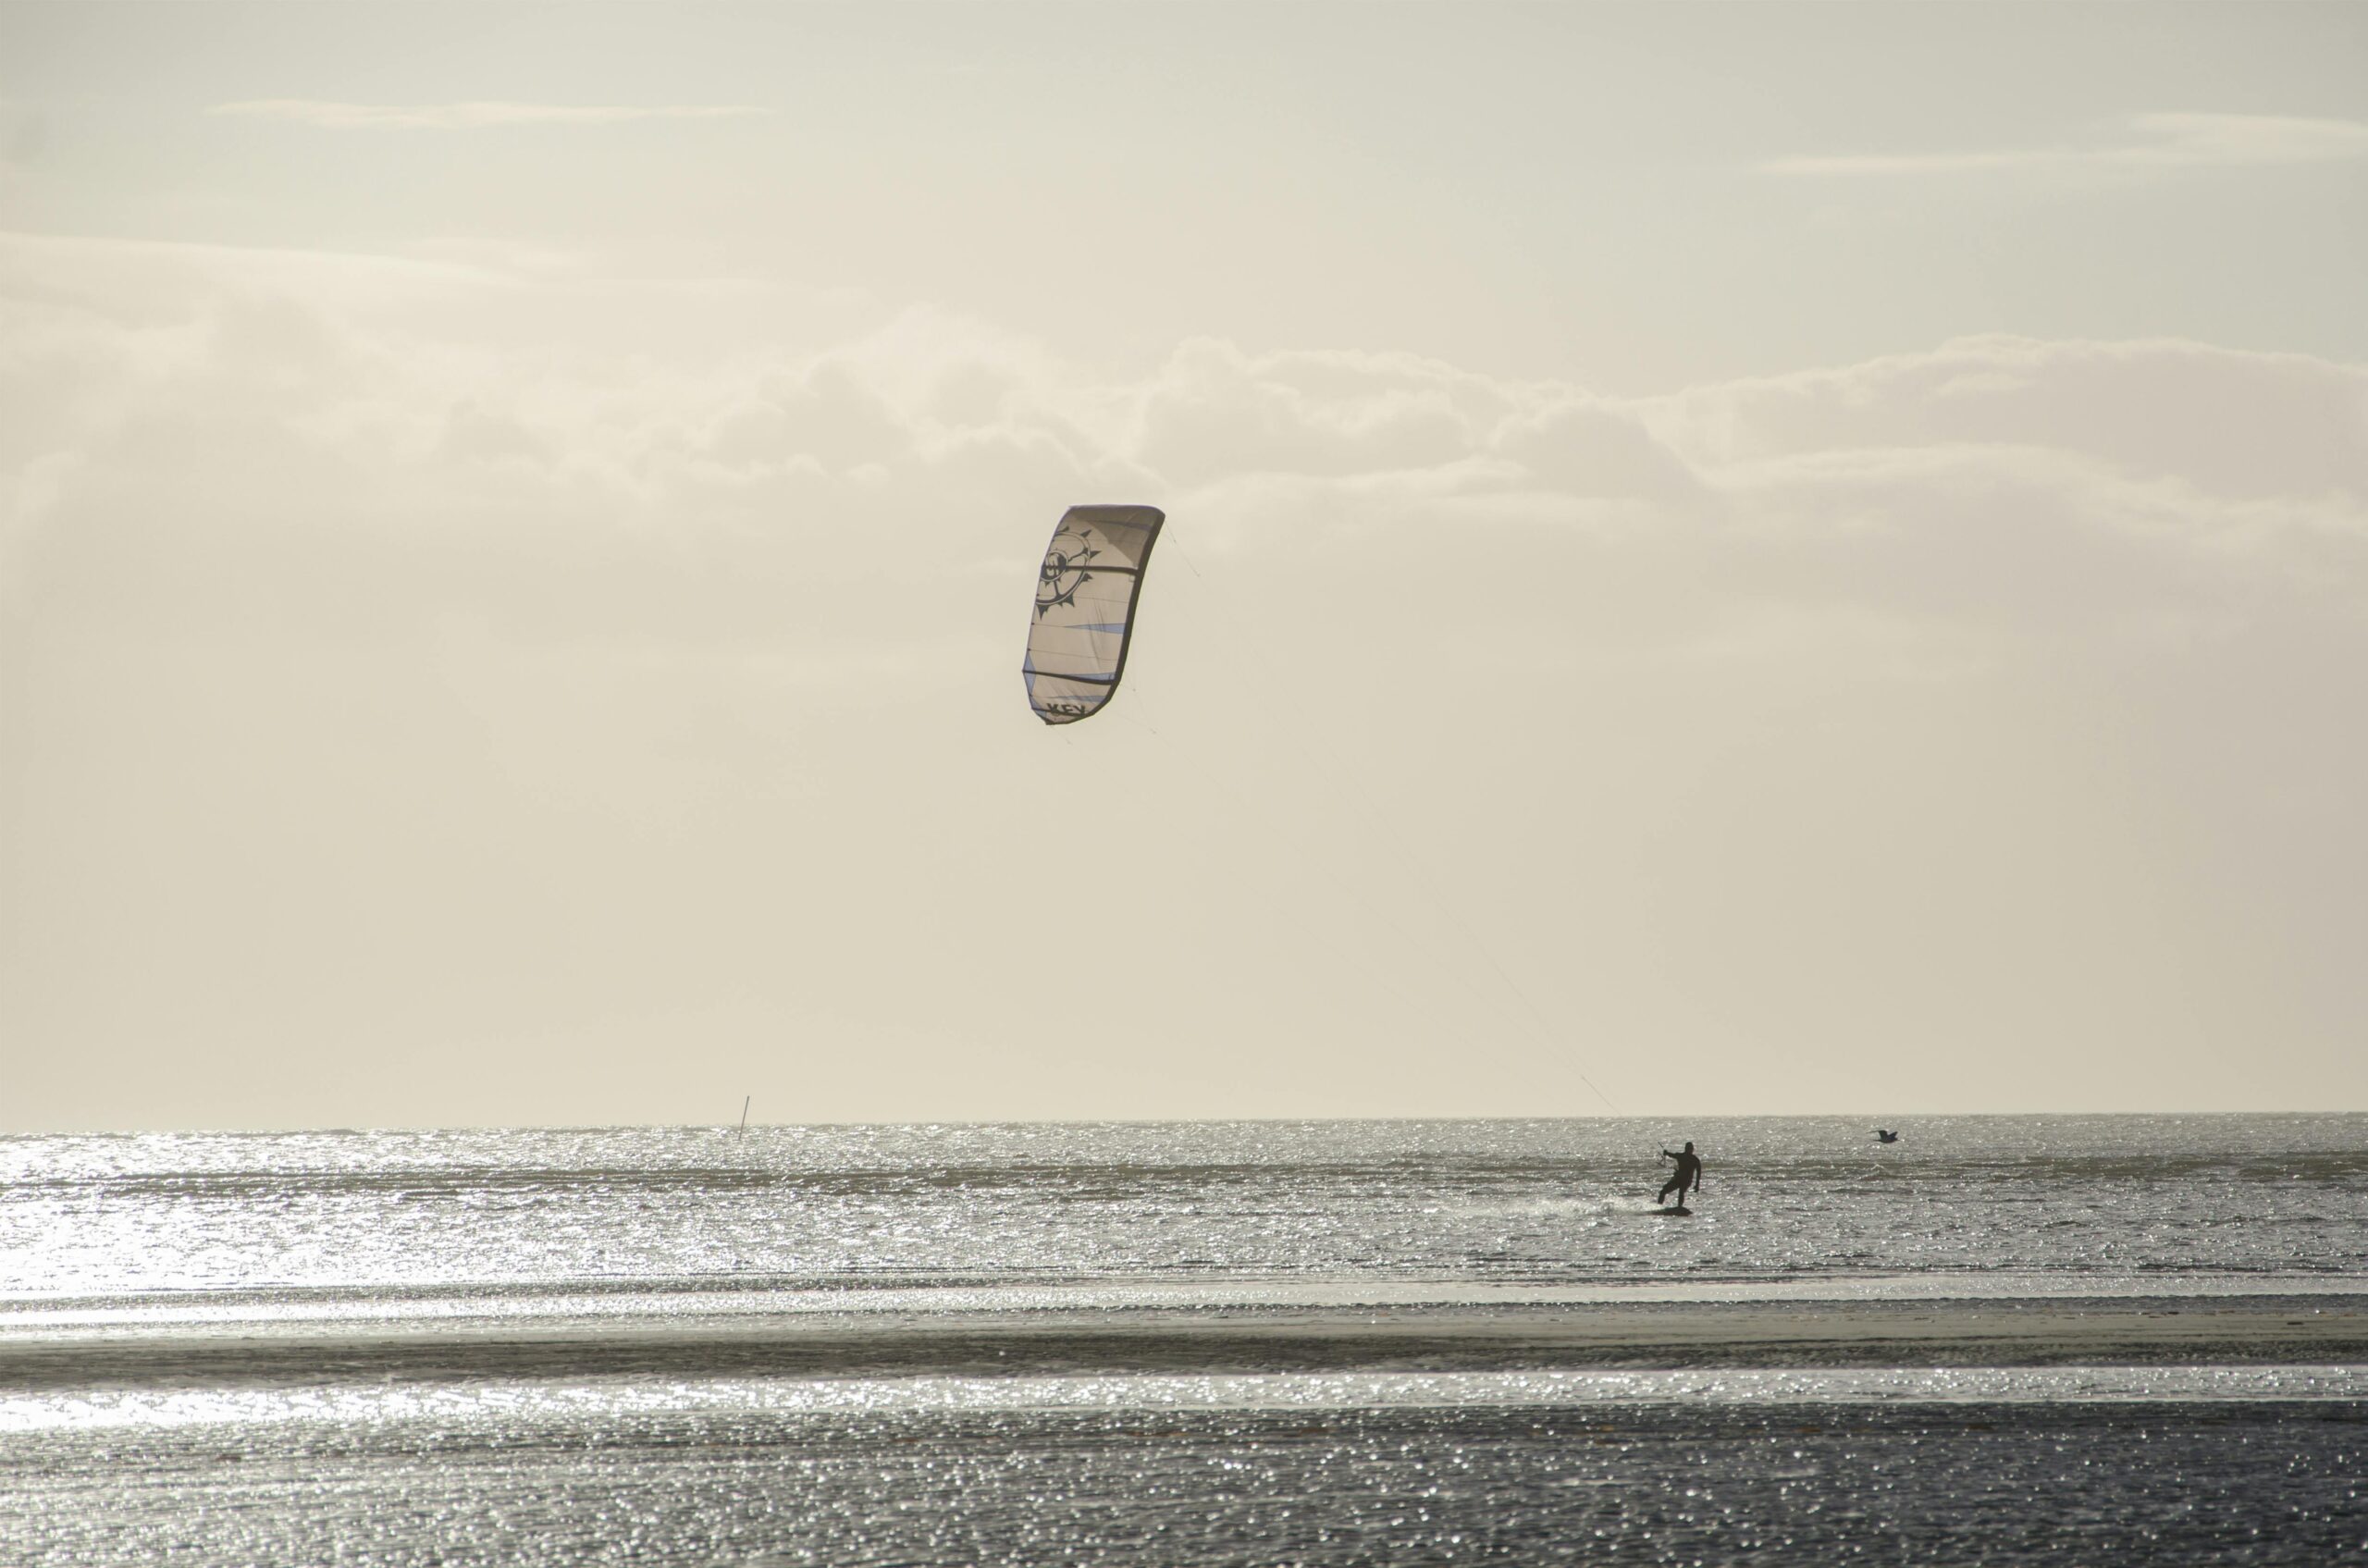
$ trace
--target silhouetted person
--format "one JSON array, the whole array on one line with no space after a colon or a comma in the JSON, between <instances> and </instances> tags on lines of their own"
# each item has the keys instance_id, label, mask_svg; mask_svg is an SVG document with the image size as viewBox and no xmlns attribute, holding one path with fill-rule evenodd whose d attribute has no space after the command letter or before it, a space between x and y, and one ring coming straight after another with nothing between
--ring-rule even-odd
<instances>
[{"instance_id":1,"label":"silhouetted person","mask_svg":"<svg viewBox=\"0 0 2368 1568\"><path fill-rule=\"evenodd\" d=\"M1658 1200L1665 1204L1672 1192L1677 1193L1678 1206L1683 1207L1689 1191L1698 1192L1701 1183L1702 1163L1694 1151L1696 1145L1690 1141L1684 1144L1683 1152L1661 1151L1661 1158L1676 1161L1676 1171L1660 1191Z\"/></svg>"}]
</instances>

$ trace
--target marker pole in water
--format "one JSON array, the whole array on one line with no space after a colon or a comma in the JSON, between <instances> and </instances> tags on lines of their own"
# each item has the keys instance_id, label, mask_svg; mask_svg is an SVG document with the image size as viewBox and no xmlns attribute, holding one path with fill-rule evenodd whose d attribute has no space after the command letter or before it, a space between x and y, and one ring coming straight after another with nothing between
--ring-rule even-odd
<instances>
[{"instance_id":1,"label":"marker pole in water","mask_svg":"<svg viewBox=\"0 0 2368 1568\"><path fill-rule=\"evenodd\" d=\"M738 1130L745 1132L749 1105L752 1096L744 1096L744 1106Z\"/></svg>"}]
</instances>

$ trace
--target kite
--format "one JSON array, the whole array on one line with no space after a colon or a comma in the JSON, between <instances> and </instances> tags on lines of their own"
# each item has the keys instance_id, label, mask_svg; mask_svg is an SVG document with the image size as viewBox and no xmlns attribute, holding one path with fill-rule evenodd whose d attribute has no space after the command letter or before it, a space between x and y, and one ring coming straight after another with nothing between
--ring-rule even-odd
<instances>
[{"instance_id":1,"label":"kite","mask_svg":"<svg viewBox=\"0 0 2368 1568\"><path fill-rule=\"evenodd\" d=\"M1066 724L1092 716L1110 701L1123 674L1135 611L1148 561L1165 517L1160 509L1136 505L1090 505L1072 507L1061 518L1041 565L1023 667L1030 705L1045 724Z\"/></svg>"}]
</instances>

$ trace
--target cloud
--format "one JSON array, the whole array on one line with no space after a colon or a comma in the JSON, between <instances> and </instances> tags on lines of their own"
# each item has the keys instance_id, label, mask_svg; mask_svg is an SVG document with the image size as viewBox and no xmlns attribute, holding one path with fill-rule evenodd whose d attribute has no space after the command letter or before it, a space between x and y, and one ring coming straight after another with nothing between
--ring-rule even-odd
<instances>
[{"instance_id":1,"label":"cloud","mask_svg":"<svg viewBox=\"0 0 2368 1568\"><path fill-rule=\"evenodd\" d=\"M157 1038L260 1071L364 1030L378 1089L419 1078L419 1040L484 1041L491 1063L531 1036L642 1062L684 997L731 997L765 1051L818 1008L947 1031L1047 1094L1069 1062L1035 1057L1042 932L1079 918L1061 801L1124 802L1131 909L1145 930L1107 983L1187 999L1142 1025L1150 1055L1250 1036L1278 1056L1337 1035L1431 1059L1473 1009L1431 960L1430 908L1456 907L1573 1037L1698 1048L1740 1074L1765 1059L1893 1062L1903 1038L1988 1065L2006 1040L2044 1062L2193 1027L2189 990L2296 1080L2354 1059L2367 755L2368 448L2362 367L2188 342L1976 338L1884 358L1626 400L1399 352L1189 341L1124 374L1083 369L998 326L925 305L875 318L771 314L735 285L726 337L676 330L709 290L522 282L473 243L438 247L470 265L18 237L0 241L0 847L6 1024L103 1064L121 1040ZM1122 708L1056 739L1026 718L1015 669L1033 557L1065 504L1152 500L1173 519ZM1396 895L1370 825L1384 811L1442 895ZM1415 1001L1367 1003L1338 952L1361 952ZM1211 969L1252 979L1193 1005Z\"/></svg>"},{"instance_id":2,"label":"cloud","mask_svg":"<svg viewBox=\"0 0 2368 1568\"><path fill-rule=\"evenodd\" d=\"M1639 416L1690 462L1712 469L1825 452L1968 447L2043 451L2073 455L2142 480L2171 477L2227 498L2341 493L2368 498L2368 372L2309 356L2227 350L2185 340L2054 341L1999 335L1957 340L1927 352L1777 377L1747 378L1641 402Z\"/></svg>"},{"instance_id":3,"label":"cloud","mask_svg":"<svg viewBox=\"0 0 2368 1568\"><path fill-rule=\"evenodd\" d=\"M1456 462L1484 447L1488 430L1515 404L1505 389L1447 365L1409 355L1304 352L1250 357L1228 342L1198 340L1180 346L1144 391L1134 451L1146 465L1186 486L1224 473L1260 472L1338 475L1430 468Z\"/></svg>"},{"instance_id":4,"label":"cloud","mask_svg":"<svg viewBox=\"0 0 2368 1568\"><path fill-rule=\"evenodd\" d=\"M502 273L444 260L282 247L258 247L0 231L0 302L21 305L39 300L127 322L189 321L228 298L278 298L341 315L402 301L506 287L510 279Z\"/></svg>"},{"instance_id":5,"label":"cloud","mask_svg":"<svg viewBox=\"0 0 2368 1568\"><path fill-rule=\"evenodd\" d=\"M1881 359L1622 401L1561 382L1500 379L1412 354L1319 349L1253 354L1221 340L1189 340L1133 380L1089 375L1001 327L923 307L857 332L658 362L636 339L602 350L600 294L529 290L500 274L439 263L10 236L0 252L0 574L23 585L85 555L78 528L151 530L193 512L264 555L290 547L268 518L305 515L304 552L350 537L356 562L396 555L536 558L561 576L579 549L609 561L719 551L754 584L877 571L881 549L946 589L982 562L1025 555L1041 519L1079 497L1144 499L1192 518L1206 549L1280 560L1326 549L1336 529L1362 530L1378 562L1409 540L1507 539L1581 527L1592 581L1655 580L1674 594L1702 573L1728 592L1825 613L1843 599L1938 637L2115 635L2128 624L2207 629L2302 593L2350 604L2368 574L2368 371L2301 355L2252 353L2183 341L2082 342L1985 336ZM561 314L564 352L512 352L444 324L433 308L512 313L524 299ZM446 597L508 590L451 563L425 573ZM1729 645L1758 619L1715 627L1674 615L1662 634ZM125 535L102 552L121 563L144 558ZM815 637L858 633L824 617L806 623ZM666 307L661 291L635 295L643 314Z\"/></svg>"},{"instance_id":6,"label":"cloud","mask_svg":"<svg viewBox=\"0 0 2368 1568\"><path fill-rule=\"evenodd\" d=\"M209 106L207 114L230 117L286 121L332 129L423 129L444 130L535 124L609 124L657 119L702 120L768 116L771 110L757 105L570 105L487 101L434 105L366 105L307 99L270 99L232 102Z\"/></svg>"},{"instance_id":7,"label":"cloud","mask_svg":"<svg viewBox=\"0 0 2368 1568\"><path fill-rule=\"evenodd\" d=\"M1784 157L1761 165L1762 171L1785 176L1845 177L1931 174L1997 170L2108 167L2179 169L2344 162L2368 158L2368 122L2337 118L2225 114L2156 113L2131 116L2122 124L2123 139L2087 146L2061 146L1905 154L1852 154Z\"/></svg>"}]
</instances>

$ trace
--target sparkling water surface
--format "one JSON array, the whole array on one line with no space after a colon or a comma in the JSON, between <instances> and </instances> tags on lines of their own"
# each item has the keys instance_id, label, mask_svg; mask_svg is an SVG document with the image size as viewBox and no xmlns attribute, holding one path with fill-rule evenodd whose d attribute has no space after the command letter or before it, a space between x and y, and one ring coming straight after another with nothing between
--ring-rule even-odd
<instances>
[{"instance_id":1,"label":"sparkling water surface","mask_svg":"<svg viewBox=\"0 0 2368 1568\"><path fill-rule=\"evenodd\" d=\"M2316 1364L956 1376L564 1375L393 1374L340 1348L359 1336L586 1339L808 1321L902 1323L1356 1306L1394 1314L1538 1303L2288 1299L2296 1314L2368 1293L2368 1116L1930 1119L1885 1147L1856 1119L587 1130L0 1139L0 1352L47 1355L41 1377L0 1385L0 1562L848 1563L1547 1562L2316 1562L2368 1553L2368 1367ZM1708 1164L1693 1219L1657 1216L1658 1149L1691 1137ZM137 1375L72 1373L129 1345ZM278 1345L268 1374L221 1371Z\"/></svg>"},{"instance_id":2,"label":"sparkling water surface","mask_svg":"<svg viewBox=\"0 0 2368 1568\"><path fill-rule=\"evenodd\" d=\"M0 1293L23 1299L168 1290L742 1280L819 1282L1114 1280L1141 1276L1591 1280L2013 1271L2047 1275L2354 1274L2368 1263L2368 1116L1933 1118L1879 1146L1863 1122L1837 1119L865 1127L129 1135L0 1139ZM1690 1137L1706 1158L1706 1185L1690 1223L1650 1220L1660 1148Z\"/></svg>"},{"instance_id":3,"label":"sparkling water surface","mask_svg":"<svg viewBox=\"0 0 2368 1568\"><path fill-rule=\"evenodd\" d=\"M613 1411L571 1424L336 1423L42 1433L0 1443L0 1541L24 1568L98 1563L684 1564L1606 1562L1625 1563L2324 1563L2362 1554L2368 1404L2042 1402L2024 1404L1675 1404L1248 1411L888 1412L858 1418Z\"/></svg>"}]
</instances>

